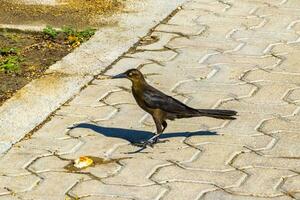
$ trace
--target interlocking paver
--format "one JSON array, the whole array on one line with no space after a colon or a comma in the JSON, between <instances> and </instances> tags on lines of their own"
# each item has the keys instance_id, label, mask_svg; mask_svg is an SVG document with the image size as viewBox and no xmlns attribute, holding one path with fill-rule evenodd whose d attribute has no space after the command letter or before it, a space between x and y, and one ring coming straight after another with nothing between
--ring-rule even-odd
<instances>
[{"instance_id":1,"label":"interlocking paver","mask_svg":"<svg viewBox=\"0 0 300 200\"><path fill-rule=\"evenodd\" d=\"M78 174L72 173L74 174L59 172L46 172L39 175L43 178L40 183L36 187L29 191L21 194L20 193L21 199L31 199L42 200L44 199L49 200L62 199L67 195L65 195L76 182L81 181L88 179L89 178L85 175ZM57 184L58 182L59 180L59 184Z\"/></svg>"},{"instance_id":2,"label":"interlocking paver","mask_svg":"<svg viewBox=\"0 0 300 200\"><path fill-rule=\"evenodd\" d=\"M300 98L299 53L300 2L294 0L247 0L243 1L231 0L192 0L186 2L167 19L158 24L133 47L83 89L72 99L55 112L48 121L25 139L16 144L4 155L0 158L0 199L56 199L65 199L104 200L170 199L225 200L264 200L287 200L300 198L299 177L300 156L299 139L300 122L299 107ZM161 138L164 142L138 153L129 154L139 149L131 143L137 143L150 138L155 130L153 120L136 105L130 90L129 80L110 80L108 76L117 74L131 68L138 68L146 75L146 79L154 86L193 107L231 109L237 110L239 115L236 121L228 121L206 118L183 119L171 122ZM64 167L82 155L98 157L110 161L77 171L69 171ZM90 52L79 52L73 56L74 60L68 60L68 66L77 62L75 58ZM83 66L96 65L93 63L83 63ZM94 46L99 44L88 44Z\"/></svg>"},{"instance_id":3,"label":"interlocking paver","mask_svg":"<svg viewBox=\"0 0 300 200\"><path fill-rule=\"evenodd\" d=\"M264 154L280 157L289 157L293 158L300 157L300 150L298 147L300 140L299 133L297 132L283 132L285 131L277 133L272 134L273 137L278 138L278 141L276 145L271 149L263 152Z\"/></svg>"},{"instance_id":4,"label":"interlocking paver","mask_svg":"<svg viewBox=\"0 0 300 200\"><path fill-rule=\"evenodd\" d=\"M227 164L234 153L242 150L244 148L241 146L227 145L215 143L209 143L207 144L201 144L197 146L202 150L200 154L196 160L190 163L184 164L185 167L190 168L198 168L202 169L216 171L229 170L233 168ZM218 159L215 158L215 155L218 155Z\"/></svg>"},{"instance_id":5,"label":"interlocking paver","mask_svg":"<svg viewBox=\"0 0 300 200\"><path fill-rule=\"evenodd\" d=\"M76 194L78 197L90 195L92 196L96 195L111 196L121 197L146 200L154 199L166 192L166 189L161 187L157 185L146 186L144 187L132 186L128 187L121 185L106 185L94 180L89 180L91 181L86 181L78 184L72 191L72 193Z\"/></svg>"},{"instance_id":6,"label":"interlocking paver","mask_svg":"<svg viewBox=\"0 0 300 200\"><path fill-rule=\"evenodd\" d=\"M288 192L292 194L293 196L295 195L297 199L299 197L300 183L300 179L299 175L295 175L295 176L288 177L285 181L282 187L282 189L283 189Z\"/></svg>"},{"instance_id":7,"label":"interlocking paver","mask_svg":"<svg viewBox=\"0 0 300 200\"><path fill-rule=\"evenodd\" d=\"M217 190L219 191L214 191L206 194L200 199L207 200L220 200L224 199L237 200L243 199L244 200L280 200L290 200L293 198L285 196L273 197L259 197L247 196L239 195L232 193L234 194L223 192L225 191Z\"/></svg>"},{"instance_id":8,"label":"interlocking paver","mask_svg":"<svg viewBox=\"0 0 300 200\"><path fill-rule=\"evenodd\" d=\"M153 180L152 182L148 177L152 172L155 167L155 166L160 165L168 163L165 161L154 159L148 159L142 158L140 159L131 159L122 161L122 164L124 167L118 174L112 177L108 178L107 178L103 181L107 184L132 185L149 185L153 184ZM128 174L132 174L132 176L128 176ZM145 166L141 167L141 165L142 164Z\"/></svg>"},{"instance_id":9,"label":"interlocking paver","mask_svg":"<svg viewBox=\"0 0 300 200\"><path fill-rule=\"evenodd\" d=\"M230 188L229 190L233 192L238 194L242 194L251 196L268 197L274 197L279 196L283 193L277 190L278 185L283 177L287 177L292 175L296 175L294 173L287 170L281 170L266 168L251 168L253 169L248 169L244 170L250 175L247 179L244 183L244 184L237 188Z\"/></svg>"},{"instance_id":10,"label":"interlocking paver","mask_svg":"<svg viewBox=\"0 0 300 200\"><path fill-rule=\"evenodd\" d=\"M204 191L215 189L215 186L207 184L188 183L184 182L174 182L166 184L170 189L170 191L165 195L164 199L168 200L179 199L197 199L201 194L202 193L206 192ZM184 188L184 191L181 190Z\"/></svg>"},{"instance_id":11,"label":"interlocking paver","mask_svg":"<svg viewBox=\"0 0 300 200\"><path fill-rule=\"evenodd\" d=\"M245 153L241 154L238 158L234 160L233 166L240 168L257 167L267 168L268 166L269 168L286 169L299 170L300 163L299 159L292 159L292 158L287 161L287 159L283 157L282 158L278 157L273 157L255 154L254 152L248 152L250 153Z\"/></svg>"},{"instance_id":12,"label":"interlocking paver","mask_svg":"<svg viewBox=\"0 0 300 200\"><path fill-rule=\"evenodd\" d=\"M219 171L202 170L192 169L183 169L179 167L175 166L169 166L161 169L155 174L154 175L153 179L156 181L163 183L170 182L192 182L205 183L217 185L221 187L227 187L237 185L243 180L247 177L246 176L245 174L239 171L234 170L221 172Z\"/></svg>"}]
</instances>

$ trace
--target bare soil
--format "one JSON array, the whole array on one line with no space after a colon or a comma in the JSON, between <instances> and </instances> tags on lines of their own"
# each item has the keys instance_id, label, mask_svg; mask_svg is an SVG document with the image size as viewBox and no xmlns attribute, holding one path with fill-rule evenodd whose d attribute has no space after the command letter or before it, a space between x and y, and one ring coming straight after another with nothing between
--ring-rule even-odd
<instances>
[{"instance_id":1,"label":"bare soil","mask_svg":"<svg viewBox=\"0 0 300 200\"><path fill-rule=\"evenodd\" d=\"M34 25L45 24L50 25L54 27L61 27L67 25L71 26L78 29L88 27L98 27L105 24L105 20L101 20L100 16L105 19L103 16L118 12L123 6L123 0L62 0L61 4L53 6L51 5L28 5L22 4L17 0L1 0L0 13L0 24L24 25L25 24L30 25Z\"/></svg>"},{"instance_id":2,"label":"bare soil","mask_svg":"<svg viewBox=\"0 0 300 200\"><path fill-rule=\"evenodd\" d=\"M13 47L19 51L17 56L21 58L19 64L19 69L11 72L3 71L5 70L0 71L0 105L7 99L11 97L14 92L24 86L32 80L41 76L46 69L60 59L72 51L75 47L69 44L66 40L66 36L62 33L61 33L54 39L47 36L43 33L21 32L12 31L0 30L0 49L2 48ZM0 55L0 60L5 59L5 55Z\"/></svg>"}]
</instances>

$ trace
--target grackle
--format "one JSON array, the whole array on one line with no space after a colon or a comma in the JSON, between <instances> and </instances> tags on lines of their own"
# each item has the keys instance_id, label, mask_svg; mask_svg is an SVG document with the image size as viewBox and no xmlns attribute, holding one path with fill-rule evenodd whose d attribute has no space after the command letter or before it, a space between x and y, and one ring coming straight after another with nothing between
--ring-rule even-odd
<instances>
[{"instance_id":1,"label":"grackle","mask_svg":"<svg viewBox=\"0 0 300 200\"><path fill-rule=\"evenodd\" d=\"M151 115L155 123L157 132L154 136L144 143L144 146L150 145L151 146L158 141L159 136L163 133L167 126L166 120L173 120L177 118L206 117L211 117L219 119L227 119L231 120L236 119L235 116L238 112L231 110L209 109L195 109L188 106L177 100L172 97L165 94L151 86L147 83L143 75L139 70L135 69L130 69L125 72L112 77L113 78L126 78L132 81L132 92L135 99L137 103L140 107Z\"/></svg>"}]
</instances>

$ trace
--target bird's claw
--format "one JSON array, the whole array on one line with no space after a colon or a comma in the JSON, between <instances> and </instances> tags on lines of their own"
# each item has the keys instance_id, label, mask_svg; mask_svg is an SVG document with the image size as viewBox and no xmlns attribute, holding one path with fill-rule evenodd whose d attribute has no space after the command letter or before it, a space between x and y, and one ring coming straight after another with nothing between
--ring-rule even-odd
<instances>
[{"instance_id":1,"label":"bird's claw","mask_svg":"<svg viewBox=\"0 0 300 200\"><path fill-rule=\"evenodd\" d=\"M151 139L148 140L142 143L142 147L147 148L145 147L150 146L152 149L154 145L154 144L159 143L164 143L170 140L159 140L158 136L157 138Z\"/></svg>"},{"instance_id":2,"label":"bird's claw","mask_svg":"<svg viewBox=\"0 0 300 200\"><path fill-rule=\"evenodd\" d=\"M151 148L155 145L154 144L158 142L157 138L156 140L154 139L150 139L139 143L133 143L131 144L138 147L147 148L145 147L150 146Z\"/></svg>"},{"instance_id":3,"label":"bird's claw","mask_svg":"<svg viewBox=\"0 0 300 200\"><path fill-rule=\"evenodd\" d=\"M152 149L154 145L157 141L158 140L152 140L154 139L150 140L152 139L148 140L142 143L142 145L145 149L147 146L150 146Z\"/></svg>"}]
</instances>

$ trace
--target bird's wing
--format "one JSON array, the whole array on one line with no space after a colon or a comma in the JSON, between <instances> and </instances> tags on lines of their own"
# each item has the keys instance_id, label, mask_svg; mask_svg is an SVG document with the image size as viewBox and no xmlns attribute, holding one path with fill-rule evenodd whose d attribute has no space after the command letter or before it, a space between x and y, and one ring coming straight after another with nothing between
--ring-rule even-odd
<instances>
[{"instance_id":1,"label":"bird's wing","mask_svg":"<svg viewBox=\"0 0 300 200\"><path fill-rule=\"evenodd\" d=\"M181 102L177 100L172 97L165 94L159 91L154 88L149 89L145 91L144 90L143 97L144 101L147 106L153 109L160 109L167 112L172 113L181 113L192 110L192 109Z\"/></svg>"}]
</instances>

